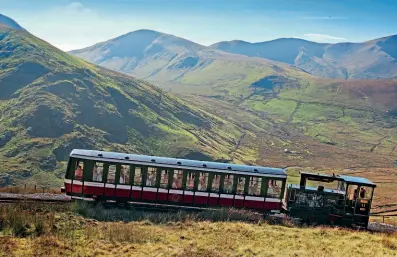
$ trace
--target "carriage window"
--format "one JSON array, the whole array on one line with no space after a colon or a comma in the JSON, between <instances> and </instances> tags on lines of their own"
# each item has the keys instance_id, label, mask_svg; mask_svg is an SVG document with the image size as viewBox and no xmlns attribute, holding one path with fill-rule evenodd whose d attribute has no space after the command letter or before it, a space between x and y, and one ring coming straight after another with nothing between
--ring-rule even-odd
<instances>
[{"instance_id":1,"label":"carriage window","mask_svg":"<svg viewBox=\"0 0 397 257\"><path fill-rule=\"evenodd\" d=\"M82 180L84 167L84 162L82 161L77 161L76 165L75 176L74 176L76 180Z\"/></svg>"},{"instance_id":2,"label":"carriage window","mask_svg":"<svg viewBox=\"0 0 397 257\"><path fill-rule=\"evenodd\" d=\"M348 190L349 201L350 200L355 200L358 198L370 198L372 194L372 188L364 186L353 185L349 185Z\"/></svg>"},{"instance_id":3,"label":"carriage window","mask_svg":"<svg viewBox=\"0 0 397 257\"><path fill-rule=\"evenodd\" d=\"M199 175L199 179L198 190L201 191L207 191L208 187L208 176L209 174L204 172L200 172Z\"/></svg>"},{"instance_id":4,"label":"carriage window","mask_svg":"<svg viewBox=\"0 0 397 257\"><path fill-rule=\"evenodd\" d=\"M232 175L226 175L224 181L223 191L224 193L228 193L228 194L232 193L233 189L233 182L234 176Z\"/></svg>"},{"instance_id":5,"label":"carriage window","mask_svg":"<svg viewBox=\"0 0 397 257\"><path fill-rule=\"evenodd\" d=\"M120 175L119 182L121 184L129 184L130 178L130 174L129 169L130 171L130 166L128 165L121 165Z\"/></svg>"},{"instance_id":6,"label":"carriage window","mask_svg":"<svg viewBox=\"0 0 397 257\"><path fill-rule=\"evenodd\" d=\"M268 187L267 196L271 197L275 197L280 198L281 191L282 185L282 181L280 180L274 180L270 179L268 182Z\"/></svg>"},{"instance_id":7,"label":"carriage window","mask_svg":"<svg viewBox=\"0 0 397 257\"><path fill-rule=\"evenodd\" d=\"M116 165L109 165L107 179L107 183L115 183L116 167Z\"/></svg>"},{"instance_id":8,"label":"carriage window","mask_svg":"<svg viewBox=\"0 0 397 257\"><path fill-rule=\"evenodd\" d=\"M220 175L214 175L212 182L211 191L214 192L219 192L220 179Z\"/></svg>"},{"instance_id":9,"label":"carriage window","mask_svg":"<svg viewBox=\"0 0 397 257\"><path fill-rule=\"evenodd\" d=\"M195 172L188 172L186 182L186 190L194 190L195 176Z\"/></svg>"},{"instance_id":10,"label":"carriage window","mask_svg":"<svg viewBox=\"0 0 397 257\"><path fill-rule=\"evenodd\" d=\"M248 193L249 195L260 196L261 194L262 178L258 177L252 177L250 178L249 187L249 191Z\"/></svg>"},{"instance_id":11,"label":"carriage window","mask_svg":"<svg viewBox=\"0 0 397 257\"><path fill-rule=\"evenodd\" d=\"M160 180L160 187L163 188L168 188L169 176L169 171L165 169L163 169L162 171L161 169Z\"/></svg>"},{"instance_id":12,"label":"carriage window","mask_svg":"<svg viewBox=\"0 0 397 257\"><path fill-rule=\"evenodd\" d=\"M103 170L104 164L101 162L94 162L93 171L93 176L92 181L101 182L102 182L103 174Z\"/></svg>"},{"instance_id":13,"label":"carriage window","mask_svg":"<svg viewBox=\"0 0 397 257\"><path fill-rule=\"evenodd\" d=\"M240 195L244 194L245 184L246 178L244 177L239 177L237 183L236 194L240 194Z\"/></svg>"},{"instance_id":14,"label":"carriage window","mask_svg":"<svg viewBox=\"0 0 397 257\"><path fill-rule=\"evenodd\" d=\"M146 186L156 186L157 169L158 168L150 167L149 167L147 172L146 181Z\"/></svg>"},{"instance_id":15,"label":"carriage window","mask_svg":"<svg viewBox=\"0 0 397 257\"><path fill-rule=\"evenodd\" d=\"M134 180L134 185L138 185L138 186L142 185L142 168L140 167L135 167Z\"/></svg>"},{"instance_id":16,"label":"carriage window","mask_svg":"<svg viewBox=\"0 0 397 257\"><path fill-rule=\"evenodd\" d=\"M372 191L373 189L372 187L362 186L360 187L359 196L361 198L370 199L372 195Z\"/></svg>"},{"instance_id":17,"label":"carriage window","mask_svg":"<svg viewBox=\"0 0 397 257\"><path fill-rule=\"evenodd\" d=\"M181 170L174 170L174 174L173 179L172 188L179 189L183 188L182 187L182 185L183 171Z\"/></svg>"}]
</instances>

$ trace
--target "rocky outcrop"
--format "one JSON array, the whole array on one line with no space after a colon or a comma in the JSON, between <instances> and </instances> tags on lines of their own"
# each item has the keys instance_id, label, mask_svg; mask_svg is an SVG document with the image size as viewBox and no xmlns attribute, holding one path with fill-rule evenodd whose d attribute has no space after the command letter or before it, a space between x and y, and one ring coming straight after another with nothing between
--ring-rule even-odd
<instances>
[{"instance_id":1,"label":"rocky outcrop","mask_svg":"<svg viewBox=\"0 0 397 257\"><path fill-rule=\"evenodd\" d=\"M27 131L30 137L41 137L56 138L69 133L73 132L74 125L72 121L67 119L62 111L62 110L45 105L39 105L35 111L29 116L28 116L24 122L25 127L29 129Z\"/></svg>"},{"instance_id":2,"label":"rocky outcrop","mask_svg":"<svg viewBox=\"0 0 397 257\"><path fill-rule=\"evenodd\" d=\"M0 148L5 146L12 138L13 137L13 133L11 131L7 131L2 134L0 134Z\"/></svg>"}]
</instances>

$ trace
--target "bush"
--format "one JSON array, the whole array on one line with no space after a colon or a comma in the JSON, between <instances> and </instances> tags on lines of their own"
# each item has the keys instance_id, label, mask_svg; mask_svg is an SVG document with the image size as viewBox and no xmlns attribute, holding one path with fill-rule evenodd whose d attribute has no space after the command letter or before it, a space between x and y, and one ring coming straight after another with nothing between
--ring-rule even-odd
<instances>
[{"instance_id":1,"label":"bush","mask_svg":"<svg viewBox=\"0 0 397 257\"><path fill-rule=\"evenodd\" d=\"M212 221L217 222L230 221L259 222L263 222L263 215L259 213L247 210L239 209L233 209L225 208L213 210L207 210L191 212L192 211L170 211L155 209L152 210L154 211L129 208L108 207L101 204L95 204L87 202L77 202L74 206L74 211L85 217L101 221L122 221L126 222L133 221L149 221L158 224L160 223L165 224L171 222L200 221Z\"/></svg>"},{"instance_id":2,"label":"bush","mask_svg":"<svg viewBox=\"0 0 397 257\"><path fill-rule=\"evenodd\" d=\"M44 208L54 208L53 206L49 207L45 206L19 203L15 205L6 205L0 206L0 231L3 231L3 234L8 234L17 237L25 237L35 235L42 235L54 225L54 214Z\"/></svg>"}]
</instances>

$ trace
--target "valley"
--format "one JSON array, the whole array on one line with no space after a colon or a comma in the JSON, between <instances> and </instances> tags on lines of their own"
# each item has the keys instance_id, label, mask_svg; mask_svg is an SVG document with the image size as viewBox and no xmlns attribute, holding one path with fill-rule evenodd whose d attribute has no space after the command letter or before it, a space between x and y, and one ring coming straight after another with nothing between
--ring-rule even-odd
<instances>
[{"instance_id":1,"label":"valley","mask_svg":"<svg viewBox=\"0 0 397 257\"><path fill-rule=\"evenodd\" d=\"M397 84L396 79L370 80L343 80L320 78L290 64L261 58L229 53L206 47L175 36L148 30L139 30L88 48L70 52L93 63L91 64L62 52L16 26L17 31L3 27L1 35L1 54L8 57L1 61L0 85L4 88L0 96L1 126L0 157L8 160L1 173L4 185L26 181L55 185L61 180L68 151L74 148L90 148L137 153L282 167L296 166L316 170L326 170L352 168L389 168L397 158L396 110ZM150 83L130 76L152 81Z\"/></svg>"}]
</instances>

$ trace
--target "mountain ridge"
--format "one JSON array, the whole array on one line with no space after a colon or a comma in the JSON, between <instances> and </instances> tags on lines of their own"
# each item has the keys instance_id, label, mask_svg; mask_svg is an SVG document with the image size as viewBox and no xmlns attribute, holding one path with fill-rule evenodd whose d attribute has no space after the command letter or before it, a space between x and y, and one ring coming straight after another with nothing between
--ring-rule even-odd
<instances>
[{"instance_id":1,"label":"mountain ridge","mask_svg":"<svg viewBox=\"0 0 397 257\"><path fill-rule=\"evenodd\" d=\"M86 48L70 51L70 53L89 61L111 69L147 79L154 79L161 82L168 75L162 74L161 79L153 78L163 69L169 70L166 66L176 57L184 55L189 57L183 65L191 68L200 63L208 63L219 57L227 57L227 53L239 55L232 58L249 61L241 56L260 58L270 62L279 62L297 67L315 76L329 78L360 79L397 78L397 54L393 48L397 48L397 35L388 36L360 43L354 43L346 42L333 44L329 43L319 43L298 38L280 38L268 41L252 43L242 40L222 41L211 45L207 47L173 35L151 30L137 30L95 45ZM124 40L125 48L136 48L135 52L131 50L123 56L109 56L109 52L123 51L121 47L108 49L108 55L104 55L100 48L107 45L113 45ZM145 46L145 50L134 46L144 32L156 35ZM155 58L150 57L145 62L150 65L157 62L158 65L153 69L138 63L142 56L146 54L150 55L150 51L156 54ZM171 80L180 79L187 71L185 70L174 75ZM162 65L157 61L163 57ZM160 57L164 52L167 56Z\"/></svg>"},{"instance_id":2,"label":"mountain ridge","mask_svg":"<svg viewBox=\"0 0 397 257\"><path fill-rule=\"evenodd\" d=\"M358 79L379 78L393 78L397 77L397 55L394 49L397 48L397 34L388 36L359 43L344 42L342 43L319 43L296 38L283 38L267 41L253 43L242 41L223 41L214 44L208 47L228 52L264 58L287 63L297 66L316 76L330 78ZM347 51L352 48L356 51Z\"/></svg>"}]
</instances>

